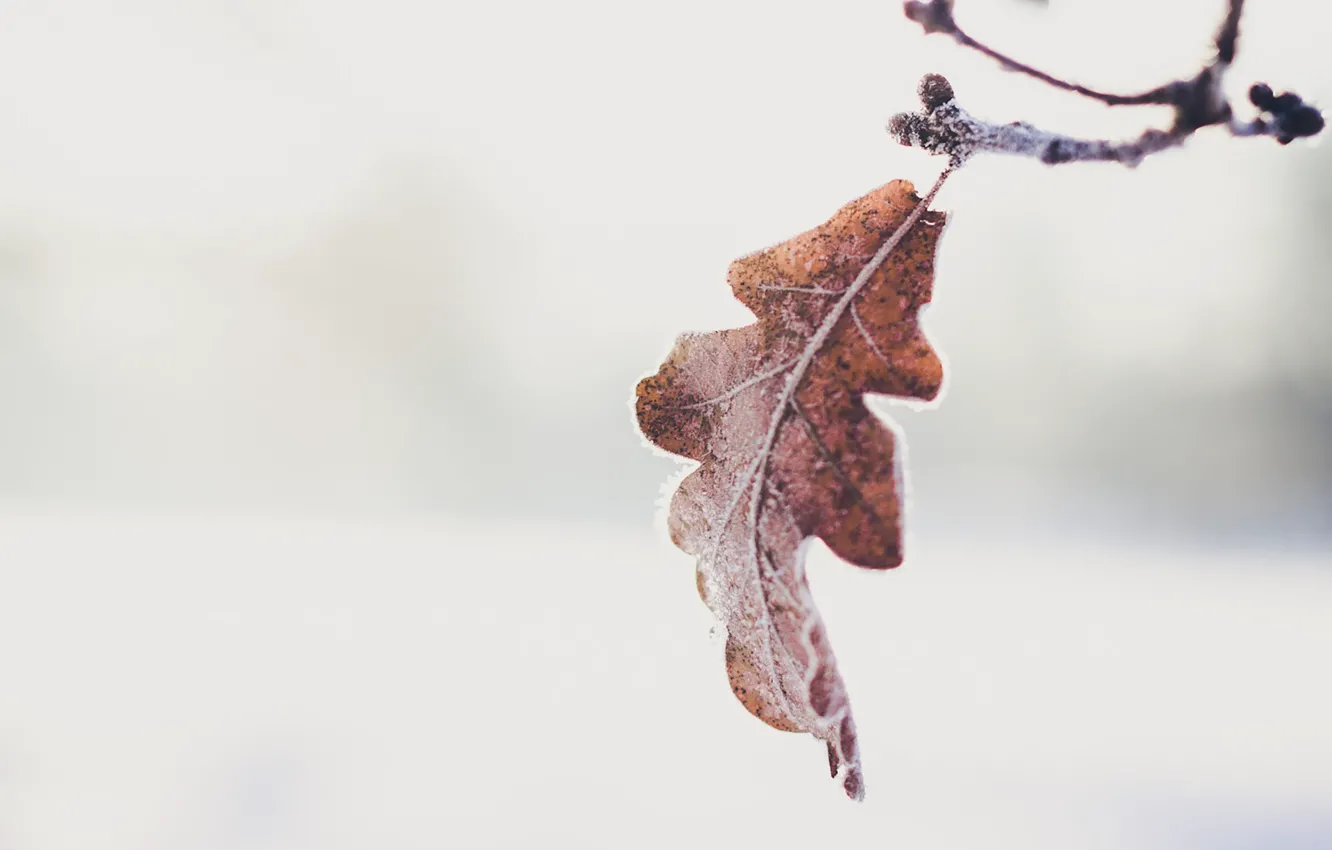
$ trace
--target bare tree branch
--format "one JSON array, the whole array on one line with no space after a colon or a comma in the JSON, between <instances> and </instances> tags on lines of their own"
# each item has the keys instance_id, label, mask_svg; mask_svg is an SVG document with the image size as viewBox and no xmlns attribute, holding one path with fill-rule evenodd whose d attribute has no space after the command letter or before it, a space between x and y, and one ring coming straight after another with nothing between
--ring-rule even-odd
<instances>
[{"instance_id":1,"label":"bare tree branch","mask_svg":"<svg viewBox=\"0 0 1332 850\"><path fill-rule=\"evenodd\" d=\"M1223 78L1237 51L1243 0L1228 0L1227 11L1216 37L1217 56L1190 79L1173 81L1139 94L1123 95L1103 92L1055 77L1018 61L974 39L958 26L953 15L953 0L909 0L903 4L906 17L920 24L926 33L948 34L958 43L994 59L1005 68L1038 79L1058 89L1073 92L1112 106L1165 105L1174 108L1174 121L1169 130L1148 129L1135 139L1117 141L1079 139L1037 129L1026 123L995 124L974 117L956 103L950 83L938 74L922 78L919 92L925 112L896 114L888 129L901 143L948 155L955 166L980 151L990 151L1035 157L1048 164L1094 161L1118 162L1133 167L1152 154L1179 146L1198 129L1224 124L1234 136L1273 136L1282 144L1320 133L1325 124L1321 112L1290 91L1276 96L1266 84L1255 84L1249 98L1263 113L1251 121L1237 121L1222 88Z\"/></svg>"},{"instance_id":2,"label":"bare tree branch","mask_svg":"<svg viewBox=\"0 0 1332 850\"><path fill-rule=\"evenodd\" d=\"M1060 89L1076 93L1099 101L1112 106L1127 105L1170 104L1163 87L1132 95L1123 95L1104 92L1061 79L1012 58L970 36L957 25L952 12L953 0L931 0L924 2L914 0L904 4L904 12L908 18L921 24L927 34L938 33L950 35L960 45L975 50L997 61L1007 70L1027 75Z\"/></svg>"},{"instance_id":3,"label":"bare tree branch","mask_svg":"<svg viewBox=\"0 0 1332 850\"><path fill-rule=\"evenodd\" d=\"M1239 24L1245 0L1229 0L1227 14L1219 31L1216 40L1218 62L1229 64L1233 62L1236 54L1239 34Z\"/></svg>"}]
</instances>

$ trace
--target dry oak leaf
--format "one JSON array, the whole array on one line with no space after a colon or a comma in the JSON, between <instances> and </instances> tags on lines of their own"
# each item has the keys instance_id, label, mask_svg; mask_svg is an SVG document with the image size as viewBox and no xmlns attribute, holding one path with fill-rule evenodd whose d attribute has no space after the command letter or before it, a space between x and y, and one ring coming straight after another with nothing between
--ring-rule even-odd
<instances>
[{"instance_id":1,"label":"dry oak leaf","mask_svg":"<svg viewBox=\"0 0 1332 850\"><path fill-rule=\"evenodd\" d=\"M903 479L893 431L864 405L867 392L927 400L937 396L943 377L943 365L918 328L918 310L930 300L935 251L946 217L927 208L944 177L922 201L907 181L894 181L843 207L827 224L784 243L734 261L727 276L734 295L756 315L758 322L741 328L681 335L658 372L637 384L636 411L641 432L657 447L700 463L681 483L671 502L667 521L673 543L697 558L698 593L728 630L725 654L731 689L750 712L777 729L809 733L826 742L831 771L852 799L863 799L864 786L849 700L828 637L805 578L805 541L816 535L846 562L875 570L896 567L902 560Z\"/></svg>"}]
</instances>

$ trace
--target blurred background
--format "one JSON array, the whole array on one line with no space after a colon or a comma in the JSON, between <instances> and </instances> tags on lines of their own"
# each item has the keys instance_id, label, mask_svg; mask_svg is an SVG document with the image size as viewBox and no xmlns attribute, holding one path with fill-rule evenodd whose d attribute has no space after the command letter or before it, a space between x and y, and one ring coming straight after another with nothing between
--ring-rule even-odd
<instances>
[{"instance_id":1,"label":"blurred background","mask_svg":"<svg viewBox=\"0 0 1332 850\"><path fill-rule=\"evenodd\" d=\"M929 412L890 409L910 439L911 547L902 570L870 576L813 551L810 575L859 711L870 797L856 808L823 776L818 746L756 724L731 698L689 562L658 532L657 501L676 464L646 449L633 427L629 396L680 333L748 323L724 283L728 261L820 224L842 204L895 177L929 187L942 163L892 143L882 128L927 71L944 72L973 113L1087 135L1131 136L1169 113L1110 110L1041 88L906 23L896 2L455 3L259 0L0 2L0 827L0 850L37 848L691 846L822 841L945 847L1326 848L1332 840L1332 343L1332 160L1326 143L1279 145L1207 132L1133 170L981 158L951 179L935 205L951 211L925 328L950 365L945 401ZM1221 16L1221 0L958 1L958 18L974 35L1041 67L1103 88L1138 89L1197 70ZM1232 88L1238 104L1255 79L1332 104L1331 14L1297 0L1250 2Z\"/></svg>"}]
</instances>

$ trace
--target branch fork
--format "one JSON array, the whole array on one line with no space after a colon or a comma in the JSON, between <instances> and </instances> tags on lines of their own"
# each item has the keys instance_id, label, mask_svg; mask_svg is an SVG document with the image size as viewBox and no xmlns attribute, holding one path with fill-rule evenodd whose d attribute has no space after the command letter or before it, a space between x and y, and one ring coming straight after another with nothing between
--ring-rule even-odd
<instances>
[{"instance_id":1,"label":"branch fork","mask_svg":"<svg viewBox=\"0 0 1332 850\"><path fill-rule=\"evenodd\" d=\"M1011 58L971 37L957 23L953 14L953 0L909 0L903 5L906 17L921 25L926 34L945 34L964 47L983 53L1010 71L1030 76L1054 87L1096 100L1108 106L1168 106L1174 110L1174 121L1168 129L1147 128L1134 140L1082 139L1043 130L1025 122L998 124L976 117L958 104L951 84L939 74L925 75L917 91L924 108L922 112L896 114L888 124L889 133L902 144L949 156L951 166L955 168L977 153L987 151L1033 157L1051 165L1071 162L1108 161L1135 167L1148 156L1183 144L1194 133L1209 126L1225 126L1233 136L1273 136L1281 145L1320 133L1325 126L1321 111L1290 91L1277 95L1265 83L1257 83L1250 89L1250 101L1262 113L1250 121L1238 121L1223 89L1224 76L1236 56L1243 0L1228 0L1227 12L1215 39L1216 56L1191 79L1172 81L1144 92L1126 95L1101 91L1061 79Z\"/></svg>"}]
</instances>

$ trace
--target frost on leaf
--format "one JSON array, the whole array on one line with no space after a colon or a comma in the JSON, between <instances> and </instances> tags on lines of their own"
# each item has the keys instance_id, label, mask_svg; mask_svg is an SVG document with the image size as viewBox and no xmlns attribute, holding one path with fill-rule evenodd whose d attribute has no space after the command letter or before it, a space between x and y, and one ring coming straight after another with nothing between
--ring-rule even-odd
<instances>
[{"instance_id":1,"label":"frost on leaf","mask_svg":"<svg viewBox=\"0 0 1332 850\"><path fill-rule=\"evenodd\" d=\"M803 542L817 535L842 559L865 568L890 569L902 562L902 481L893 433L865 407L865 393L929 400L939 392L943 365L918 328L918 309L930 300L935 249L946 217L917 198L910 183L895 181L845 206L826 224L782 244L734 261L727 276L734 295L758 317L756 323L736 329L682 335L658 372L638 383L635 409L643 434L660 449L700 462L672 498L667 522L675 545L698 558L698 592L727 629L726 663L732 690L750 712L777 729L809 733L826 742L831 769L852 799L864 794L854 721L828 636L806 583Z\"/></svg>"}]
</instances>

